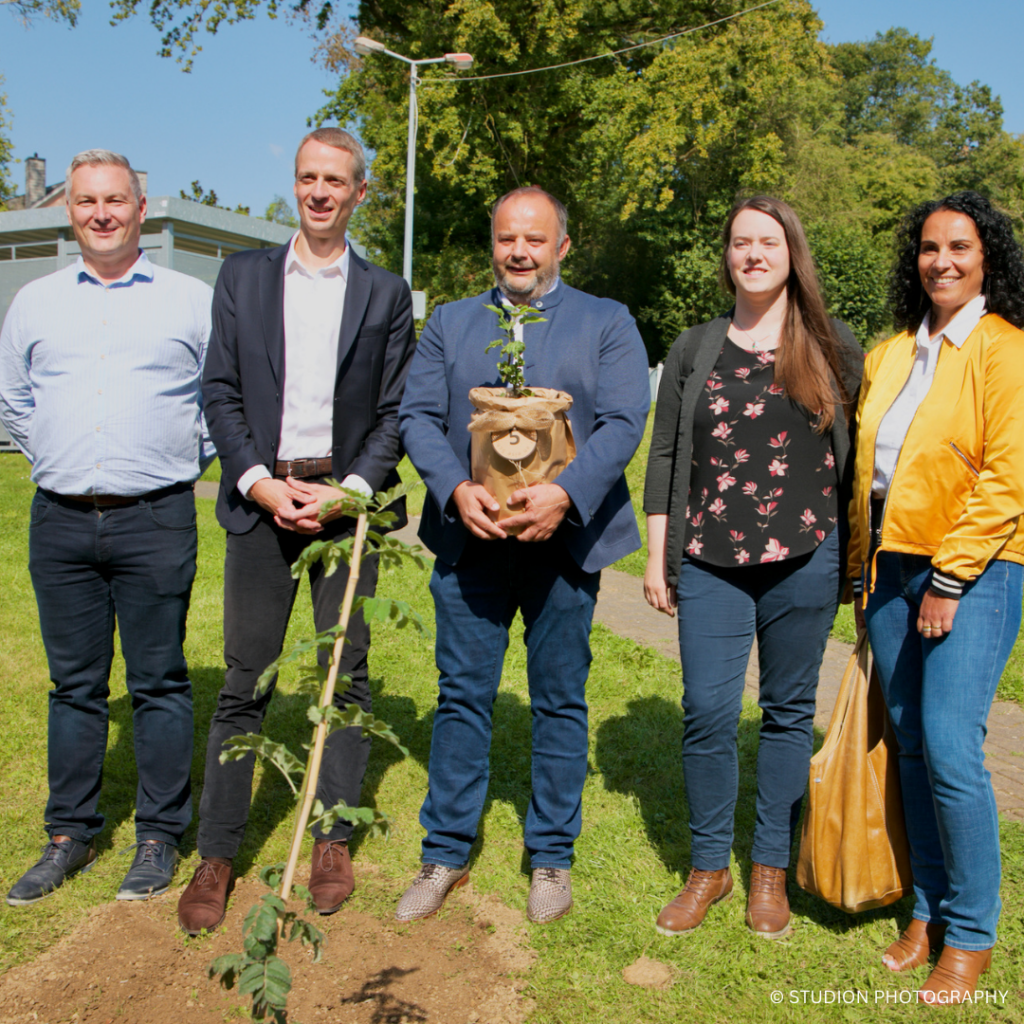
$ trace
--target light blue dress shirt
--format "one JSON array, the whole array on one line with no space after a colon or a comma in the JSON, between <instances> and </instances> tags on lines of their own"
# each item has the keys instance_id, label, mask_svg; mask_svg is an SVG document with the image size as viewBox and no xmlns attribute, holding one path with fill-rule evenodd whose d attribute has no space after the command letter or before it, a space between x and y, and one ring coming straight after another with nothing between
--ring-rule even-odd
<instances>
[{"instance_id":1,"label":"light blue dress shirt","mask_svg":"<svg viewBox=\"0 0 1024 1024\"><path fill-rule=\"evenodd\" d=\"M143 252L122 279L106 286L90 273L81 257L76 264L27 284L16 295L0 332L0 420L32 464L32 481L48 490L67 495L139 495L197 478L216 454L202 416L201 379L211 325L212 288L199 280L152 264Z\"/></svg>"}]
</instances>

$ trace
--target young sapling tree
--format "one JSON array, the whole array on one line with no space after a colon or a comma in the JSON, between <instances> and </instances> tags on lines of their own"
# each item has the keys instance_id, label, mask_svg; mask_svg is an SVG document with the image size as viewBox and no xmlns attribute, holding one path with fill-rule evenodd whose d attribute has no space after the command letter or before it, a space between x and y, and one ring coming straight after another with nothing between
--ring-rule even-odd
<instances>
[{"instance_id":1,"label":"young sapling tree","mask_svg":"<svg viewBox=\"0 0 1024 1024\"><path fill-rule=\"evenodd\" d=\"M325 940L321 931L285 903L294 891L312 913L317 910L308 889L293 882L305 830L318 824L327 831L339 820L365 824L375 832L388 832L389 818L378 810L339 803L326 809L315 794L325 742L333 731L355 727L397 745L404 755L408 752L386 722L350 703L341 711L334 704L339 661L352 614L361 610L366 623L388 621L426 633L422 619L406 602L383 597L355 596L363 555L375 552L383 569L409 558L422 568L426 565L419 546L409 545L384 532L397 518L386 508L419 484L401 485L371 497L341 487L331 479L339 497L322 505L322 515L341 503L356 520L355 534L341 541L317 540L310 544L291 568L293 578L297 578L319 559L330 576L344 560L349 566L349 575L337 625L298 642L267 667L257 683L257 694L265 692L281 667L301 660L325 647L333 648L328 670L317 665L299 682L319 684L319 698L306 710L314 732L305 764L282 743L253 732L227 740L219 759L224 763L253 754L280 770L299 804L288 862L264 868L259 877L272 890L248 911L243 926L243 952L220 956L209 965L209 977L219 976L222 985L252 996L251 1020L284 1024L291 981L289 966L276 955L281 938L311 946L317 963Z\"/></svg>"},{"instance_id":2,"label":"young sapling tree","mask_svg":"<svg viewBox=\"0 0 1024 1024\"><path fill-rule=\"evenodd\" d=\"M505 357L505 362L498 362L498 371L509 397L532 397L532 392L526 386L524 375L524 364L525 342L516 338L516 328L535 323L546 322L546 318L540 316L528 305L500 307L486 303L484 307L498 314L498 328L505 333L505 337L494 340L486 347L485 352L501 345L500 355Z\"/></svg>"}]
</instances>

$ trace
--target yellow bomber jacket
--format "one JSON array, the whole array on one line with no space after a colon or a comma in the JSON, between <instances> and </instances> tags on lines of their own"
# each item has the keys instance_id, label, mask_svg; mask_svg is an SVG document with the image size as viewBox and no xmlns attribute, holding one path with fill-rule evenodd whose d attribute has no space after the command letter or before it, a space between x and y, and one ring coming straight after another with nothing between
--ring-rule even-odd
<instances>
[{"instance_id":1,"label":"yellow bomber jacket","mask_svg":"<svg viewBox=\"0 0 1024 1024\"><path fill-rule=\"evenodd\" d=\"M899 454L886 502L879 549L929 556L935 570L966 582L978 577L993 557L1024 564L1024 397L1024 333L996 315L986 314L960 348L943 340L932 385L916 413ZM906 331L878 345L866 357L857 415L858 441L850 520L848 575L874 588L874 565L867 565L870 545L870 501L876 437L881 421L909 377L916 351L915 335Z\"/></svg>"}]
</instances>

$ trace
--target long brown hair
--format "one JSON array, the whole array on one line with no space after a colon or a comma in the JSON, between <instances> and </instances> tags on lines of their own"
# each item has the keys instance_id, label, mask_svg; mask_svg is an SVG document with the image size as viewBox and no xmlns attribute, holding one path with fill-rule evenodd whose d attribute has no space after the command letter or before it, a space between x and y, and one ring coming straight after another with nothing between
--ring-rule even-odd
<instances>
[{"instance_id":1,"label":"long brown hair","mask_svg":"<svg viewBox=\"0 0 1024 1024\"><path fill-rule=\"evenodd\" d=\"M783 201L764 195L758 195L736 201L723 227L723 249L720 273L721 284L733 297L737 293L727 263L733 222L741 211L751 209L767 214L783 227L789 252L790 272L787 284L787 312L775 362L775 381L784 387L789 397L813 413L819 409L818 429L822 432L832 427L835 418L834 407L837 400L843 404L847 422L850 416L850 398L843 383L841 344L830 319L818 283L811 253L802 225L795 211Z\"/></svg>"}]
</instances>

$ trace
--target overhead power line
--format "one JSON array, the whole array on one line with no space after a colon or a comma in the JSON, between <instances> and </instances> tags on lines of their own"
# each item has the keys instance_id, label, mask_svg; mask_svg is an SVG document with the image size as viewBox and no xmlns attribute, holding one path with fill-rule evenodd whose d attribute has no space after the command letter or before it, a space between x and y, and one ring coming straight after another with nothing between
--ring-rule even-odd
<instances>
[{"instance_id":1,"label":"overhead power line","mask_svg":"<svg viewBox=\"0 0 1024 1024\"><path fill-rule=\"evenodd\" d=\"M689 28L654 39L597 55L538 68L487 75L459 77L427 77L420 80L421 86L436 84L455 84L534 74L568 67L613 57L649 46L655 45L690 34L730 21L780 2L780 0L765 0L765 2L699 26Z\"/></svg>"}]
</instances>

